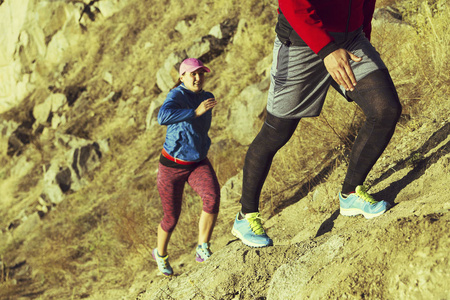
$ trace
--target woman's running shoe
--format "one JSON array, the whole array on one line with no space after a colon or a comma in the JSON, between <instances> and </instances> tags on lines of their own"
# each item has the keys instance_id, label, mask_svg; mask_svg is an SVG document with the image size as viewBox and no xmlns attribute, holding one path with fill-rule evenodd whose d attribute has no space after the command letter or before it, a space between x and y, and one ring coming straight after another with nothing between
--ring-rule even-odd
<instances>
[{"instance_id":1,"label":"woman's running shoe","mask_svg":"<svg viewBox=\"0 0 450 300\"><path fill-rule=\"evenodd\" d=\"M168 255L161 257L158 253L157 249L155 248L152 252L152 256L155 261L157 262L158 268L162 274L166 276L170 276L173 275L173 270L169 262Z\"/></svg>"},{"instance_id":2,"label":"woman's running shoe","mask_svg":"<svg viewBox=\"0 0 450 300\"><path fill-rule=\"evenodd\" d=\"M202 244L197 246L196 253L196 262L201 263L202 263L208 259L212 254L212 253L209 247L210 247L209 243L204 243Z\"/></svg>"}]
</instances>

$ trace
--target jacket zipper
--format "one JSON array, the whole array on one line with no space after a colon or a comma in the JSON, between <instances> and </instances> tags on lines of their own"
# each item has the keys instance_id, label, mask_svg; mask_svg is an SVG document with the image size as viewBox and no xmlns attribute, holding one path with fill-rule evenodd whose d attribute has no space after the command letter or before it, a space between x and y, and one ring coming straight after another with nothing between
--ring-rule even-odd
<instances>
[{"instance_id":1,"label":"jacket zipper","mask_svg":"<svg viewBox=\"0 0 450 300\"><path fill-rule=\"evenodd\" d=\"M345 37L344 41L346 41L348 37L348 32L351 15L351 12L352 0L350 0L349 5L348 14L347 25L346 23Z\"/></svg>"}]
</instances>

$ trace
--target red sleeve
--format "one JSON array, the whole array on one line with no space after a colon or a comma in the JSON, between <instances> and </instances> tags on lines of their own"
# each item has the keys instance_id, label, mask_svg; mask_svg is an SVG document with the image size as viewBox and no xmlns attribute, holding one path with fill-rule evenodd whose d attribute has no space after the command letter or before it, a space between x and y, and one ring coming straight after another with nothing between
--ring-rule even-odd
<instances>
[{"instance_id":1,"label":"red sleeve","mask_svg":"<svg viewBox=\"0 0 450 300\"><path fill-rule=\"evenodd\" d=\"M363 31L368 40L370 41L372 26L371 28L371 23L373 16L374 13L376 0L366 0L364 3L363 12L364 14Z\"/></svg>"},{"instance_id":2,"label":"red sleeve","mask_svg":"<svg viewBox=\"0 0 450 300\"><path fill-rule=\"evenodd\" d=\"M316 54L324 47L335 40L327 33L319 16L317 15L315 7L307 0L279 0L279 7L289 23L306 44L312 49Z\"/></svg>"}]
</instances>

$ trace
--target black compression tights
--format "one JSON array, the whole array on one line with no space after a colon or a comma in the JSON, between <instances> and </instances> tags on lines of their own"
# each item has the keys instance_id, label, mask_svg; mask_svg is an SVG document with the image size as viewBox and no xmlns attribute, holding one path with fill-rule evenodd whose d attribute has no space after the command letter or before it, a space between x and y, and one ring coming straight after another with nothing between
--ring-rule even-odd
<instances>
[{"instance_id":1,"label":"black compression tights","mask_svg":"<svg viewBox=\"0 0 450 300\"><path fill-rule=\"evenodd\" d=\"M387 70L377 70L359 81L353 92L347 92L348 97L359 105L365 114L366 119L354 143L350 157L349 165L343 186L342 193L348 193L354 191L355 187L362 184L370 170L383 152L392 136L401 111L401 106L394 86ZM259 199L261 190L271 166L273 158L277 151L286 144L294 132L300 120L296 119L282 119L268 114L264 124L249 148L245 159L243 179L243 187L241 201L243 213L259 212Z\"/></svg>"}]
</instances>

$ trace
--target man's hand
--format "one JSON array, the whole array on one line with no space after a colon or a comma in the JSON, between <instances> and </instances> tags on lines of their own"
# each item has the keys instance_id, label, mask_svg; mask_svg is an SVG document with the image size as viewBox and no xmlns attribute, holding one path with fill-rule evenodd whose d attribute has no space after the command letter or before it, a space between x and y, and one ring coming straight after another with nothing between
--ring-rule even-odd
<instances>
[{"instance_id":1,"label":"man's hand","mask_svg":"<svg viewBox=\"0 0 450 300\"><path fill-rule=\"evenodd\" d=\"M356 62L362 61L362 58L356 56L350 52L341 48L336 50L325 57L324 62L325 66L327 70L335 81L340 85L344 87L348 91L353 91L356 84L356 80L352 70L349 63L350 59Z\"/></svg>"},{"instance_id":2,"label":"man's hand","mask_svg":"<svg viewBox=\"0 0 450 300\"><path fill-rule=\"evenodd\" d=\"M210 98L206 100L205 100L199 105L195 111L196 117L198 117L202 115L213 108L217 103L217 102L214 98Z\"/></svg>"}]
</instances>

